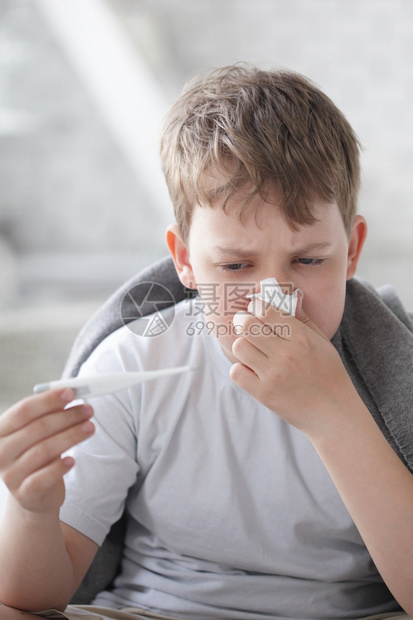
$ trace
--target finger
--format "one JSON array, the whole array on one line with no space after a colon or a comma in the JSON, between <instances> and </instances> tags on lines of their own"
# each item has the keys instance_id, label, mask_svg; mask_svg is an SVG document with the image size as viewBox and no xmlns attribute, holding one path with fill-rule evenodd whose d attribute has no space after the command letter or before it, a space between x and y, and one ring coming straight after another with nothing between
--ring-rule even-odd
<instances>
[{"instance_id":1,"label":"finger","mask_svg":"<svg viewBox=\"0 0 413 620\"><path fill-rule=\"evenodd\" d=\"M252 315L247 312L243 311L239 311L234 314L233 320L234 330L237 335L241 335L244 333L245 329L245 324L248 319L248 318Z\"/></svg>"},{"instance_id":2,"label":"finger","mask_svg":"<svg viewBox=\"0 0 413 620\"><path fill-rule=\"evenodd\" d=\"M52 390L25 398L14 405L0 416L0 437L6 436L25 426L37 418L52 412L60 410L75 398L75 392L67 387L66 389Z\"/></svg>"},{"instance_id":3,"label":"finger","mask_svg":"<svg viewBox=\"0 0 413 620\"><path fill-rule=\"evenodd\" d=\"M43 468L38 470L31 475L25 478L22 483L16 494L16 499L26 506L30 506L30 510L36 510L36 506L40 509L45 509L44 500L48 494L54 489L58 483L62 481L63 476L70 471L74 464L74 459L70 457L56 459ZM64 489L62 486L62 493L61 502L64 498Z\"/></svg>"},{"instance_id":4,"label":"finger","mask_svg":"<svg viewBox=\"0 0 413 620\"><path fill-rule=\"evenodd\" d=\"M278 309L269 303L255 298L248 306L248 312L252 312L257 318L270 324L273 326L273 334L288 340L292 333L294 321L294 317L285 312ZM303 305L304 292L300 289L297 289L298 294L295 318L326 340L328 340L322 331L318 327L309 317L304 310Z\"/></svg>"},{"instance_id":5,"label":"finger","mask_svg":"<svg viewBox=\"0 0 413 620\"><path fill-rule=\"evenodd\" d=\"M31 447L44 440L93 416L93 408L89 405L78 405L69 409L56 412L46 415L36 419L29 424L2 439L2 447L0 457L0 471L18 458Z\"/></svg>"},{"instance_id":6,"label":"finger","mask_svg":"<svg viewBox=\"0 0 413 620\"><path fill-rule=\"evenodd\" d=\"M274 307L268 302L259 298L252 299L248 305L247 311L252 314L258 318L265 317L270 308Z\"/></svg>"},{"instance_id":7,"label":"finger","mask_svg":"<svg viewBox=\"0 0 413 620\"><path fill-rule=\"evenodd\" d=\"M292 326L293 316L282 310L275 307L269 303L261 300L261 304L257 304L250 309L254 311L254 316L266 326L261 329L261 335L268 336L277 336L287 340L290 338L292 331Z\"/></svg>"},{"instance_id":8,"label":"finger","mask_svg":"<svg viewBox=\"0 0 413 620\"><path fill-rule=\"evenodd\" d=\"M290 340L295 319L290 315L273 307L271 304L264 302L264 304L255 305L255 315L243 312L236 313L233 319L236 333L242 335L268 356L271 349L271 345L274 341L274 337L278 337L284 340Z\"/></svg>"},{"instance_id":9,"label":"finger","mask_svg":"<svg viewBox=\"0 0 413 620\"><path fill-rule=\"evenodd\" d=\"M230 377L234 383L249 393L253 394L257 388L260 380L253 370L245 365L241 363L234 363L230 370Z\"/></svg>"},{"instance_id":10,"label":"finger","mask_svg":"<svg viewBox=\"0 0 413 620\"><path fill-rule=\"evenodd\" d=\"M303 305L303 299L304 295L300 289L301 296L299 295L297 303L296 314L296 318L323 338L323 339L328 340L328 338L324 334L317 326L308 316L304 310Z\"/></svg>"},{"instance_id":11,"label":"finger","mask_svg":"<svg viewBox=\"0 0 413 620\"><path fill-rule=\"evenodd\" d=\"M76 425L35 445L28 450L7 469L3 474L3 479L5 483L11 491L17 489L22 483L24 479L51 463L72 447L80 443L92 435L94 431L94 425L89 419L81 423Z\"/></svg>"},{"instance_id":12,"label":"finger","mask_svg":"<svg viewBox=\"0 0 413 620\"><path fill-rule=\"evenodd\" d=\"M234 330L237 335L246 337L252 342L254 337L262 335L264 333L270 333L272 330L265 326L272 322L267 319L270 317L271 310L274 310L271 305L268 305L264 314L252 314L248 312L237 312L233 318Z\"/></svg>"},{"instance_id":13,"label":"finger","mask_svg":"<svg viewBox=\"0 0 413 620\"><path fill-rule=\"evenodd\" d=\"M268 358L265 353L255 346L255 344L248 339L241 336L234 341L232 347L232 352L237 359L254 371L264 363L268 363Z\"/></svg>"}]
</instances>

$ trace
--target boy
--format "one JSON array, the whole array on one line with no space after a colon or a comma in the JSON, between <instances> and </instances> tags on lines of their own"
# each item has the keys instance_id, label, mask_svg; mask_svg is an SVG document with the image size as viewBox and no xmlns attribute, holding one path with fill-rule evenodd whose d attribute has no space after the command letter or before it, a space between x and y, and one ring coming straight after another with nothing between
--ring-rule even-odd
<instances>
[{"instance_id":1,"label":"boy","mask_svg":"<svg viewBox=\"0 0 413 620\"><path fill-rule=\"evenodd\" d=\"M349 125L329 99L303 77L286 72L268 72L238 65L217 71L189 87L168 115L162 139L162 160L178 223L168 228L167 243L182 285L198 290L199 298L177 304L173 324L156 338L138 338L130 324L108 337L82 366L82 374L148 369L191 364L197 371L156 381L94 401L94 426L90 405L62 409L74 396L68 389L27 398L0 417L0 469L11 494L0 535L1 564L0 617L13 618L13 608L36 611L48 608L65 609L109 529L126 508L128 523L121 572L111 592L103 592L87 612L90 618L130 618L134 617L272 619L392 618L413 613L413 510L412 445L407 430L411 413L412 324L396 299L384 301L369 287L353 279L366 235L366 222L355 212L359 185L358 143ZM260 281L275 276L286 290L301 289L296 317L247 297L260 291ZM69 606L65 618L83 618L86 612ZM60 456L75 445L71 456Z\"/></svg>"}]
</instances>

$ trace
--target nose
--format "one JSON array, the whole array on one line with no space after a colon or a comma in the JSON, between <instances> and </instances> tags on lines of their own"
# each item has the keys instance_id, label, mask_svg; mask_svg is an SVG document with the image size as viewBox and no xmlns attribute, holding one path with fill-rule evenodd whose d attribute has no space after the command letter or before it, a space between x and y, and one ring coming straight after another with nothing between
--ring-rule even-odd
<instances>
[{"instance_id":1,"label":"nose","mask_svg":"<svg viewBox=\"0 0 413 620\"><path fill-rule=\"evenodd\" d=\"M259 292L261 288L261 282L271 278L275 278L280 286L283 293L286 294L291 295L296 288L293 281L288 276L285 271L279 268L268 269L268 268L259 273L259 281L256 282L256 291L253 292Z\"/></svg>"}]
</instances>

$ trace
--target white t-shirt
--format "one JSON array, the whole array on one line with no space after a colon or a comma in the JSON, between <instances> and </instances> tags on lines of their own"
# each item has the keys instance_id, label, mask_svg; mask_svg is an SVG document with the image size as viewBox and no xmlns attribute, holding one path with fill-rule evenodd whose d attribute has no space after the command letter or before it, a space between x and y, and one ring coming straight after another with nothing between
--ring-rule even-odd
<instances>
[{"instance_id":1,"label":"white t-shirt","mask_svg":"<svg viewBox=\"0 0 413 620\"><path fill-rule=\"evenodd\" d=\"M189 618L285 619L351 618L390 611L398 608L379 575L356 528L317 453L307 438L229 380L230 363L198 314L194 320L189 301L178 303L173 323L161 336L145 337L133 333L133 323L109 336L82 367L81 374L158 369L191 364L195 371L151 381L110 396L94 398L96 434L73 450L77 464L66 477L67 499L61 511L61 519L101 545L110 527L127 507L128 519L122 574L117 578L114 591L101 594L95 602L108 607L135 606Z\"/></svg>"}]
</instances>

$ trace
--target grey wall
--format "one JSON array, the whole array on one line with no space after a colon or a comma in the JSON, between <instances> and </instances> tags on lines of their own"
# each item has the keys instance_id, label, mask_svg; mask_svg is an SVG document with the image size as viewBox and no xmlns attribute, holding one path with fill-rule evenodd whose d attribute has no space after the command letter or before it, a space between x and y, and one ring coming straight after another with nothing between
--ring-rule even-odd
<instances>
[{"instance_id":1,"label":"grey wall","mask_svg":"<svg viewBox=\"0 0 413 620\"><path fill-rule=\"evenodd\" d=\"M120 283L144 265L165 253L163 231L153 198L130 167L89 92L35 0L0 0L0 307L0 351L3 381L0 385L1 401L8 402L28 391L34 381L47 379L54 367L58 376L72 337L93 308ZM359 272L376 284L394 282L406 304L412 309L413 146L413 3L409 0L106 0L137 52L144 58L170 104L180 91L183 81L200 69L246 60L267 67L288 67L306 74L331 96L352 123L364 147L362 161L364 170L360 210L368 219L370 235ZM24 341L31 344L23 356Z\"/></svg>"}]
</instances>

